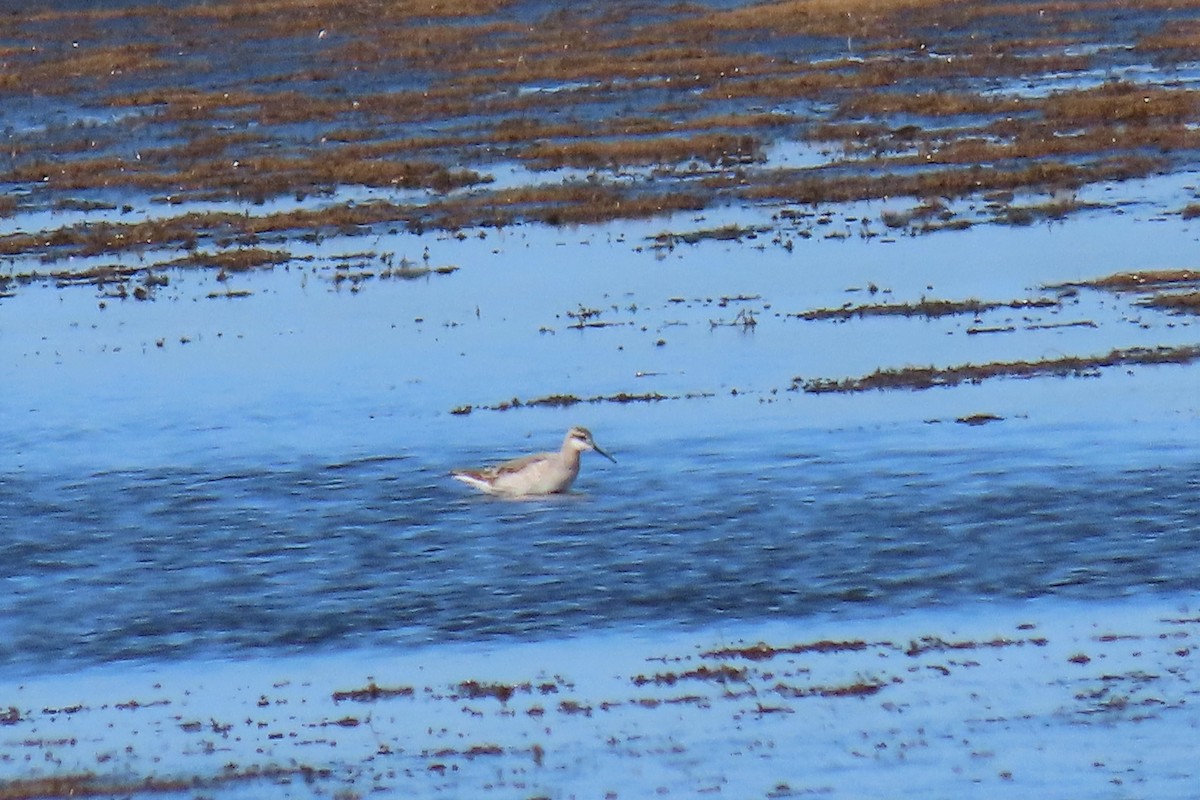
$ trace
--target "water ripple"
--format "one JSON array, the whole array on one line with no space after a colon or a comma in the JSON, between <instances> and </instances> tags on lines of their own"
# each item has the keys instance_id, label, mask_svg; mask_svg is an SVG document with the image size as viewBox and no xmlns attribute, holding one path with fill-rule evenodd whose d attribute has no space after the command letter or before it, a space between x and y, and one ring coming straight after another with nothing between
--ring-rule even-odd
<instances>
[{"instance_id":1,"label":"water ripple","mask_svg":"<svg viewBox=\"0 0 1200 800\"><path fill-rule=\"evenodd\" d=\"M229 472L198 467L100 473L78 481L15 474L0 481L0 574L6 588L0 609L0 667L11 669L354 645L516 637L534 638L611 625L704 624L725 618L758 619L873 607L881 610L1050 595L1094 599L1192 588L1200 565L1200 508L1192 501L1200 484L1200 464L1184 460L1169 467L1099 465L1031 459L1017 448L983 452L848 447L834 454L758 445L715 447L711 441L662 453L625 452L620 469L590 469L576 494L527 502L503 502L471 495L414 459L374 458L331 464L288 464Z\"/></svg>"}]
</instances>

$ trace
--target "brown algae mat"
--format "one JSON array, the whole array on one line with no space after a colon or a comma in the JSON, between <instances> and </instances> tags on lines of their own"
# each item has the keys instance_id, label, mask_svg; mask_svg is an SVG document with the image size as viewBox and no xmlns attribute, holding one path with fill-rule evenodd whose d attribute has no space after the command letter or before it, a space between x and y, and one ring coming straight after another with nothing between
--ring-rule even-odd
<instances>
[{"instance_id":1,"label":"brown algae mat","mask_svg":"<svg viewBox=\"0 0 1200 800\"><path fill-rule=\"evenodd\" d=\"M1127 783L1156 796L1186 796L1198 773L1189 737L1197 721L1195 650L1200 623L1193 610L1165 601L997 606L961 611L908 612L877 619L734 625L689 633L662 631L619 640L599 633L568 642L510 643L484 652L328 653L318 657L164 665L151 674L132 671L29 679L6 687L0 731L13 758L0 762L0 798L108 796L293 797L298 793L325 796L485 797L818 796L990 796L1003 793L1096 796Z\"/></svg>"},{"instance_id":2,"label":"brown algae mat","mask_svg":"<svg viewBox=\"0 0 1200 800\"><path fill-rule=\"evenodd\" d=\"M1138 305L1177 314L1200 315L1200 270L1186 269L1122 272L1096 280L1056 286L1046 288L1072 291L1081 288L1096 289L1122 294L1139 294Z\"/></svg>"},{"instance_id":3,"label":"brown algae mat","mask_svg":"<svg viewBox=\"0 0 1200 800\"><path fill-rule=\"evenodd\" d=\"M918 301L854 303L789 312L773 310L773 302L759 294L687 299L678 296L667 299L657 324L647 324L635 314L655 311L651 306L592 308L583 305L560 316L572 321L564 327L581 332L607 328L629 329L653 346L664 346L666 329L701 325L695 316L719 312L723 316L706 319L709 330L730 329L751 336L761 324L774 326L790 322L851 324L874 318L891 319L896 326L946 318L969 318L945 331L974 336L1082 328L1115 331L1122 322L1144 329L1177 327L1172 316L1200 314L1200 271L1185 269L1121 272L1090 280L1042 286L1047 294L1001 301L972 298L957 300L922 298ZM725 394L756 396L760 402L772 402L785 391L816 395L857 393L872 390L918 390L988 382L1000 378L1093 378L1107 370L1139 366L1190 365L1200 360L1200 343L1118 346L1103 351L1056 355L1030 359L996 360L942 366L919 364L881 368L860 377L795 376L789 384L751 390L728 389ZM449 409L451 414L462 416L478 411L506 411L541 408L566 408L582 404L641 404L703 399L717 396L711 389L686 392L621 392L583 397L566 391L525 399L514 397L493 403L465 403ZM1120 305L1094 320L1086 315L1058 319L1066 307L1077 305L1081 292L1116 294ZM850 288L847 293L889 296L892 291L870 284L866 289ZM993 415L973 415L957 420L971 425L997 420ZM1129 316L1139 308L1161 313L1152 322ZM635 378L654 377L658 373L638 373ZM678 318L680 312L688 314L686 323ZM555 328L542 327L544 333L555 333ZM1103 311L1101 306L1090 305L1091 311Z\"/></svg>"},{"instance_id":4,"label":"brown algae mat","mask_svg":"<svg viewBox=\"0 0 1200 800\"><path fill-rule=\"evenodd\" d=\"M18 223L0 238L0 254L12 260L7 287L47 277L41 264L84 255L257 246L264 237L369 230L382 224L417 231L521 224L583 224L744 203L783 206L911 196L916 206L997 192L1056 192L1187 167L1200 146L1200 96L1187 80L1138 79L1141 64L1167 76L1194 63L1200 40L1200 1L1127 5L1110 0L1055 3L779 0L727 9L632 2L564 8L493 0L464 7L416 1L365 7L352 0L215 2L77 9L46 4L0 18L0 97L6 109L0 176L7 193L0 215ZM772 158L772 151L794 144L825 152L824 162L800 170ZM76 209L72 222L44 229L19 225L24 215L44 209ZM1027 222L1035 214L1062 215L1075 209L1069 199L1040 210L997 208L996 221ZM252 212L172 209L193 199L249 204ZM338 196L347 186L396 192L367 203ZM97 220L88 210L147 207L150 213ZM931 220L892 213L887 226L928 228ZM254 203L293 198L298 209L254 211ZM516 183L493 178L514 164L527 171ZM628 180L627 171L646 171L653 180ZM941 218L935 226L971 224L971 220Z\"/></svg>"},{"instance_id":5,"label":"brown algae mat","mask_svg":"<svg viewBox=\"0 0 1200 800\"><path fill-rule=\"evenodd\" d=\"M1200 104L1192 75L1200 42L1200 0L1129 6L1112 1L1027 4L981 0L946 4L915 0L777 0L724 8L630 2L562 8L497 0L460 7L411 0L368 9L348 0L218 0L162 6L136 2L117 8L80 8L49 3L0 18L0 136L0 302L17 302L23 286L94 287L101 303L178 296L194 283L172 280L180 271L210 271L220 281L199 291L212 300L248 297L253 291L225 282L238 273L300 265L352 293L374 280L447 275L458 267L402 260L354 243L384 234L484 235L487 227L576 226L738 207L758 209L756 222L653 235L644 245L660 255L687 244L794 247L798 239L913 235L982 224L1027 225L1097 207L1076 195L1091 185L1192 170L1200 142ZM941 367L882 365L873 376L789 379L790 367L758 394L944 385L1003 376L1090 375L1112 365L1191 362L1190 343L1155 346L1122 339L1040 359L1007 358ZM869 302L787 314L809 322L1054 311L1072 291L1114 292L1165 318L1193 317L1200 309L1193 272L1184 266L1163 278L1134 272L1084 285L1042 287L1059 295L997 300L924 298L916 302ZM543 396L462 397L446 408L454 412L703 398L731 391L710 385L647 391L626 384L583 396L565 387ZM988 334L1097 323L1043 318L979 323L965 333ZM831 207L863 200L887 200L877 217L831 226ZM760 309L711 323L748 332L779 317ZM1173 195L1157 213L1184 221L1196 218L1200 204ZM305 249L334 236L352 252L315 258ZM624 323L578 318L579 329ZM648 333L655 348L669 340L660 327ZM785 155L797 151L814 160L799 167ZM947 360L913 353L910 365Z\"/></svg>"},{"instance_id":6,"label":"brown algae mat","mask_svg":"<svg viewBox=\"0 0 1200 800\"><path fill-rule=\"evenodd\" d=\"M1101 369L1127 365L1190 364L1200 359L1200 346L1131 348L1094 356L1068 356L1031 361L995 362L984 364L967 364L948 367L907 367L896 369L882 369L864 377L841 380L795 378L792 388L811 393L846 392L896 388L921 389L953 386L964 383L979 383L985 380L999 377L1030 378L1046 376L1084 376L1097 374Z\"/></svg>"},{"instance_id":7,"label":"brown algae mat","mask_svg":"<svg viewBox=\"0 0 1200 800\"><path fill-rule=\"evenodd\" d=\"M1200 345L1117 348L1103 354L959 365L947 367L917 366L878 370L866 376L838 380L794 378L791 389L809 393L856 392L874 389L924 389L982 382L994 378L1030 378L1050 376L1091 376L1103 369L1122 366L1171 364L1186 365L1200 360ZM1200 271L1188 269L1167 270L1123 272L1091 280L1044 287L1061 293L1059 299L1041 298L1003 302L959 301L923 301L911 304L890 304L848 305L835 309L818 309L794 315L805 320L844 320L860 317L884 315L935 317L950 314L976 314L1000 308L1024 309L1057 307L1063 299L1085 289L1135 295L1134 305L1177 314L1200 314ZM967 329L967 333L983 331L1009 332L1016 328L1004 327ZM1096 326L1090 320L1064 324Z\"/></svg>"}]
</instances>

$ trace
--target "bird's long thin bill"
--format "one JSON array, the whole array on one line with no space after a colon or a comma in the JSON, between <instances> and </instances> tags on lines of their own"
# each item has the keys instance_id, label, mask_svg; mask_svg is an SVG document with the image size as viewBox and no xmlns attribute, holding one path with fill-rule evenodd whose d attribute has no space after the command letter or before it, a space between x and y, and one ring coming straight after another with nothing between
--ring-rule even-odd
<instances>
[{"instance_id":1,"label":"bird's long thin bill","mask_svg":"<svg viewBox=\"0 0 1200 800\"><path fill-rule=\"evenodd\" d=\"M611 455L607 452L603 450L593 442L593 447L596 452L603 456L607 458L614 463L617 463L617 460Z\"/></svg>"}]
</instances>

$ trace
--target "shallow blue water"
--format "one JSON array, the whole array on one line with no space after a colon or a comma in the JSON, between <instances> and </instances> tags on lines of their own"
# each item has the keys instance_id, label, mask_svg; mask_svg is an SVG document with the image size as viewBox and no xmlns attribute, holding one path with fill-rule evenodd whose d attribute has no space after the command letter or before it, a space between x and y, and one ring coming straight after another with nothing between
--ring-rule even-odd
<instances>
[{"instance_id":1,"label":"shallow blue water","mask_svg":"<svg viewBox=\"0 0 1200 800\"><path fill-rule=\"evenodd\" d=\"M933 285L950 298L1011 299L1045 283L1103 275L1132 265L1117 241L1138 241L1138 268L1173 268L1195 245L1190 230L1160 227L1149 237L1133 215L1085 220L1068 227L987 230L893 243L839 242L789 252L738 248L680 250L663 261L597 234L566 250L565 232L536 230L433 242L436 263L463 263L461 272L428 281L375 282L356 295L340 291L317 272L280 270L237 277L254 294L235 303L196 300L216 285L212 277L180 271L160 301L98 304L92 291L30 287L0 309L0 676L64 671L88 665L561 636L602 628L623 631L840 614L854 616L1035 597L1086 599L1194 592L1200 568L1200 415L1195 367L1112 369L1099 378L1000 380L946 390L817 397L787 390L795 376L838 378L908 364L986 363L1196 341L1191 317L1152 317L1129 298L1088 297L1064 313L1097 326L1020 330L990 337L967 334L968 320L895 319L803 324L783 312L842 305L870 281L915 299ZM589 457L573 496L518 503L481 498L446 477L447 469L555 446L569 424L588 424L620 464ZM451 415L452 408L563 392L588 396L650 392L701 399ZM714 324L737 313L707 300L672 301L761 294L753 333ZM586 304L631 324L584 332L567 329L567 313ZM976 429L950 421L979 411L1006 418ZM420 252L413 239L371 240L380 251ZM677 223L655 220L630 230L630 242Z\"/></svg>"},{"instance_id":2,"label":"shallow blue water","mask_svg":"<svg viewBox=\"0 0 1200 800\"><path fill-rule=\"evenodd\" d=\"M1094 599L1194 590L1200 567L1200 459L1193 444L1100 444L1100 430L1046 433L1017 422L973 429L955 425L823 433L785 431L620 447L618 467L590 458L573 495L518 503L479 497L445 477L444 466L419 452L352 459L344 463L281 463L232 469L219 463L102 472L72 479L20 472L0 478L0 583L0 673L40 672L122 660L144 661L334 648L553 636L610 627L681 626L835 613L876 614L901 609L1047 596Z\"/></svg>"}]
</instances>

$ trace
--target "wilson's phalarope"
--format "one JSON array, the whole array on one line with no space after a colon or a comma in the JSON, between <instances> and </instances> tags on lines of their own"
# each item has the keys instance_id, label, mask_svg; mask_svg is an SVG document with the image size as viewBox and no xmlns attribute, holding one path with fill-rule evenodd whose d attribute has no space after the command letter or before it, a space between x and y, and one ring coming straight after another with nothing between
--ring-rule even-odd
<instances>
[{"instance_id":1,"label":"wilson's phalarope","mask_svg":"<svg viewBox=\"0 0 1200 800\"><path fill-rule=\"evenodd\" d=\"M478 469L452 471L453 477L486 493L508 497L519 497L560 493L568 490L579 473L581 451L593 450L616 463L616 459L596 445L588 429L576 425L567 432L560 451L539 453L511 460L495 466Z\"/></svg>"}]
</instances>

